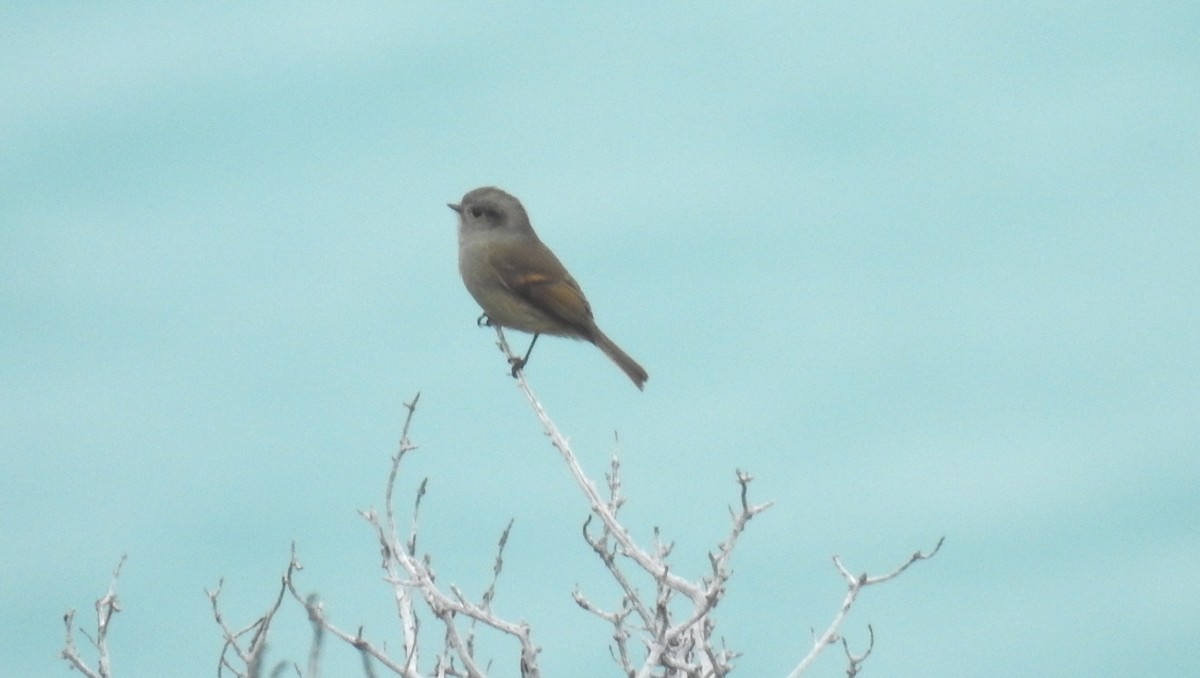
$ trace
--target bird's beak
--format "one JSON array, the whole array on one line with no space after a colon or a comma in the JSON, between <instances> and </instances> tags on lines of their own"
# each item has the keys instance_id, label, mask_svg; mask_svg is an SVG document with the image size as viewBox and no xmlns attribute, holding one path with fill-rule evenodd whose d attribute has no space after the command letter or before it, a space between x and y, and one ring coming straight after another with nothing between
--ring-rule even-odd
<instances>
[{"instance_id":1,"label":"bird's beak","mask_svg":"<svg viewBox=\"0 0 1200 678\"><path fill-rule=\"evenodd\" d=\"M447 206L451 209L460 214L462 213L462 207L460 204L448 203L447 202Z\"/></svg>"}]
</instances>

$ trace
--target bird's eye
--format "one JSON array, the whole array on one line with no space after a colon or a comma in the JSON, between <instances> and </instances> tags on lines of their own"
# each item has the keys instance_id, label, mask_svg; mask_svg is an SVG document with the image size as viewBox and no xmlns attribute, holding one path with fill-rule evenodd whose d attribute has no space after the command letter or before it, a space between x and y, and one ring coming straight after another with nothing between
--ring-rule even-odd
<instances>
[{"instance_id":1,"label":"bird's eye","mask_svg":"<svg viewBox=\"0 0 1200 678\"><path fill-rule=\"evenodd\" d=\"M484 208L478 206L474 206L469 209L472 216L476 218L480 218L485 212Z\"/></svg>"}]
</instances>

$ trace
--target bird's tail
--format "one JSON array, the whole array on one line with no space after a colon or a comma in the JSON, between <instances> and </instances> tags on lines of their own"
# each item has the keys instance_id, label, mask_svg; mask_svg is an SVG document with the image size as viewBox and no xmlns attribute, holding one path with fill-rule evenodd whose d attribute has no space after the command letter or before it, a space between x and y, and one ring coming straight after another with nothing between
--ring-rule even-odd
<instances>
[{"instance_id":1,"label":"bird's tail","mask_svg":"<svg viewBox=\"0 0 1200 678\"><path fill-rule=\"evenodd\" d=\"M634 360L600 331L596 329L594 335L591 339L593 343L621 368L639 389L643 389L644 385L648 378L647 372Z\"/></svg>"}]
</instances>

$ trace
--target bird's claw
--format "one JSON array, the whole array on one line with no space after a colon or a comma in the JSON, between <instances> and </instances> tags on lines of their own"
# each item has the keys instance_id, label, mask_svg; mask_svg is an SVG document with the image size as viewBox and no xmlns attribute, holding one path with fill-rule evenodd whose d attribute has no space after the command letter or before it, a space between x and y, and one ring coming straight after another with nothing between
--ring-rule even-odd
<instances>
[{"instance_id":1,"label":"bird's claw","mask_svg":"<svg viewBox=\"0 0 1200 678\"><path fill-rule=\"evenodd\" d=\"M518 371L522 370L526 363L526 359L510 356L509 361L511 368L511 376L516 379Z\"/></svg>"}]
</instances>

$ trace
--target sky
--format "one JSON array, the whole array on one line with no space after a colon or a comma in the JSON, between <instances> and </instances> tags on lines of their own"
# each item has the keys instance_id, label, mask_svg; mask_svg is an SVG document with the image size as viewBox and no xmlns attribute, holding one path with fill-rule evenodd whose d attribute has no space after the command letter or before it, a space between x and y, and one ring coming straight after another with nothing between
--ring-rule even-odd
<instances>
[{"instance_id":1,"label":"sky","mask_svg":"<svg viewBox=\"0 0 1200 678\"><path fill-rule=\"evenodd\" d=\"M1194 670L1200 600L1200 8L1194 3L611 3L585 8L536 3L13 3L0 5L0 651L8 676L64 676L62 613L74 608L85 627L117 561L127 554L110 641L116 675L212 676L222 642L205 593L222 581L221 608L232 624L247 624L269 607L295 543L304 590L319 593L332 620L396 645L400 636L371 531L356 511L379 507L408 401L421 393L397 490L403 516L426 478L420 535L441 581L482 593L503 526L514 520L496 598L498 612L531 623L545 675L616 675L606 626L571 601L575 587L611 610L619 594L578 533L588 508L515 385L457 274L454 202L476 186L497 185L522 199L539 233L585 288L600 326L651 374L642 393L589 344L544 337L525 375L595 479L619 453L630 533L647 544L656 526L673 543L676 572L699 578L738 498L735 471L752 472L751 500L776 503L750 523L732 559L734 574L714 619L743 676L786 676L833 617L846 588L830 559L838 554L852 572L885 573L946 537L938 556L863 594L842 630L855 649L877 636L863 676L1184 675ZM268 659L304 661L308 647L303 608L285 603ZM517 676L514 645L487 640L494 676ZM356 655L330 643L325 675L358 675ZM805 675L844 676L844 659L831 650Z\"/></svg>"}]
</instances>

